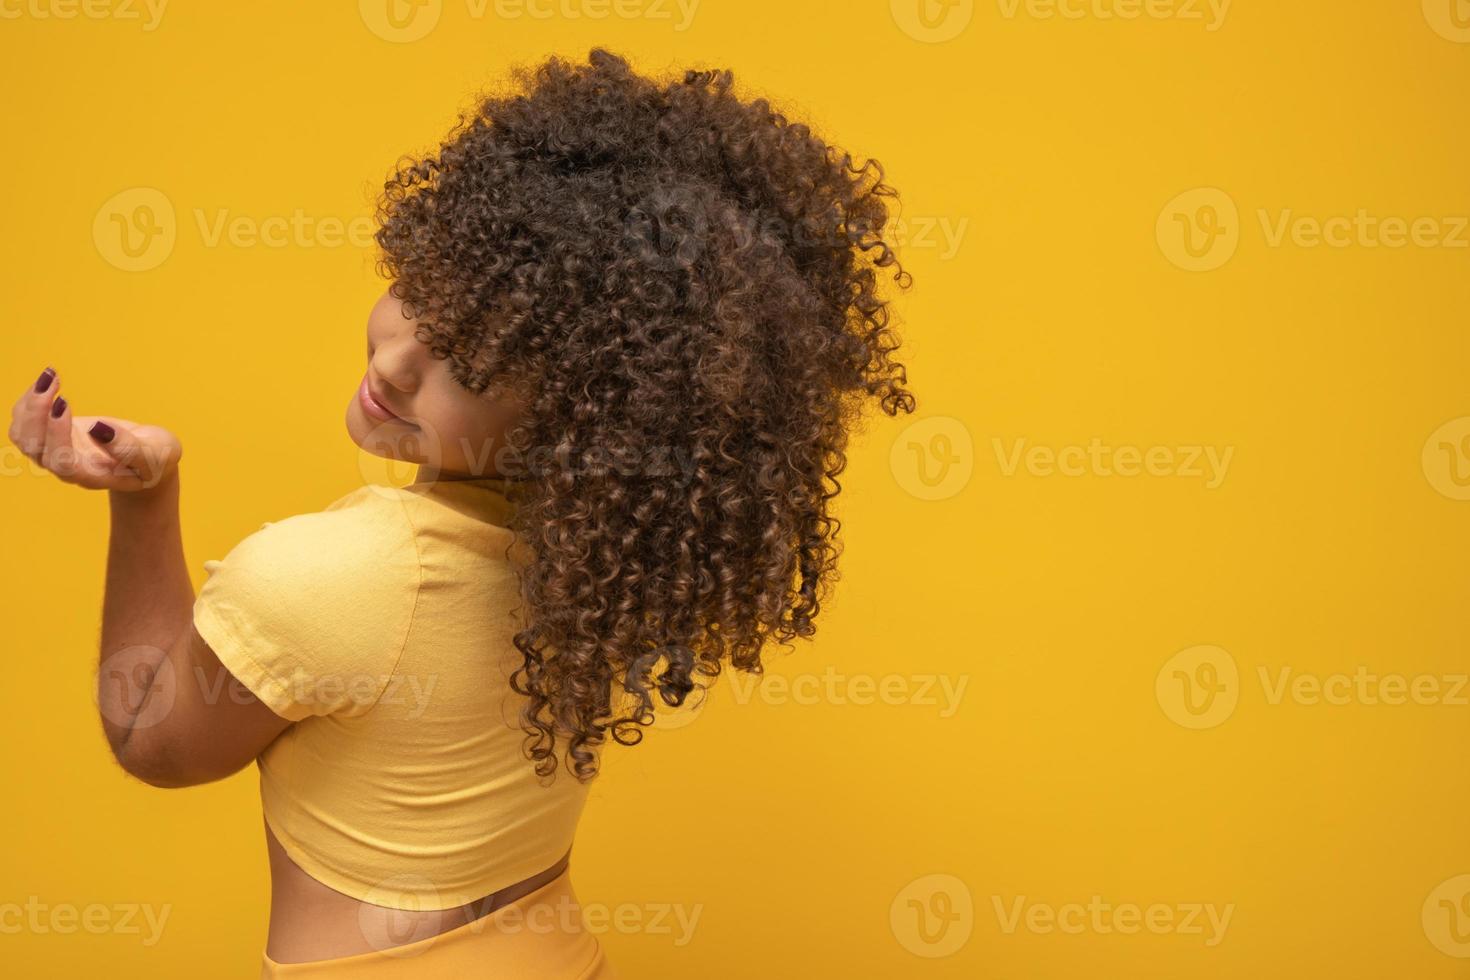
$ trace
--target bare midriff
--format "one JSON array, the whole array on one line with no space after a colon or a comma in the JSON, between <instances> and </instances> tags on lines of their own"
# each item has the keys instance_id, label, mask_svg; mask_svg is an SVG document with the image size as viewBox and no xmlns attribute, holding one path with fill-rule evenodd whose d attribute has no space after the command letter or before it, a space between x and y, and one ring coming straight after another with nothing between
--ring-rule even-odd
<instances>
[{"instance_id":1,"label":"bare midriff","mask_svg":"<svg viewBox=\"0 0 1470 980\"><path fill-rule=\"evenodd\" d=\"M488 914L554 880L569 864L570 851L548 869L468 904L445 910L413 911L386 908L357 900L333 889L311 877L291 859L267 825L266 834L271 874L271 907L266 956L280 964L311 962L379 951L393 945L419 941L456 929Z\"/></svg>"}]
</instances>

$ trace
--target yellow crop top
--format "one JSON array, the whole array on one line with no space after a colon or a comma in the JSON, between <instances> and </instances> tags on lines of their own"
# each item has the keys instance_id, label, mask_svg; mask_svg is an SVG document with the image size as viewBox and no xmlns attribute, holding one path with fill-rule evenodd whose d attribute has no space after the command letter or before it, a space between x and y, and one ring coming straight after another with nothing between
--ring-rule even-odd
<instances>
[{"instance_id":1,"label":"yellow crop top","mask_svg":"<svg viewBox=\"0 0 1470 980\"><path fill-rule=\"evenodd\" d=\"M290 857L314 879L359 900L402 909L446 909L465 904L547 869L570 848L587 789L563 769L547 786L524 755L519 715L523 698L510 690L509 677L523 659L512 643L520 594L506 548L512 541L504 480L479 479L404 488L365 486L317 512L266 524L218 561L205 562L208 577L194 605L194 624L227 669L278 715L295 722L257 759L265 820Z\"/></svg>"}]
</instances>

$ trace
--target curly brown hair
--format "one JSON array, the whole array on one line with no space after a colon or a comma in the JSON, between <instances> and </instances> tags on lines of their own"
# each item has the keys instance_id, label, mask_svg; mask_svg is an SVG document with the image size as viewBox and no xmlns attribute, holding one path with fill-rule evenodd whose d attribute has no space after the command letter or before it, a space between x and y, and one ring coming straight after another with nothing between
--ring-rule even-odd
<instances>
[{"instance_id":1,"label":"curly brown hair","mask_svg":"<svg viewBox=\"0 0 1470 980\"><path fill-rule=\"evenodd\" d=\"M525 662L510 679L525 703L526 752L542 776L553 776L561 757L579 780L593 777L605 738L635 745L654 718L654 695L672 707L719 674L723 663L758 674L766 644L808 636L836 573L839 522L828 512L846 461L847 435L870 397L890 416L915 409L879 280L910 281L883 235L894 193L876 160L858 164L762 99L741 101L729 71L690 71L666 84L641 76L617 55L595 49L584 66L555 58L517 74L514 93L489 97L461 120L435 155L401 162L379 201L380 268L434 356L449 359L455 379L474 392L516 390L527 407L507 439L520 458L550 459L514 485L516 535L530 553L519 569L526 618L514 641Z\"/></svg>"}]
</instances>

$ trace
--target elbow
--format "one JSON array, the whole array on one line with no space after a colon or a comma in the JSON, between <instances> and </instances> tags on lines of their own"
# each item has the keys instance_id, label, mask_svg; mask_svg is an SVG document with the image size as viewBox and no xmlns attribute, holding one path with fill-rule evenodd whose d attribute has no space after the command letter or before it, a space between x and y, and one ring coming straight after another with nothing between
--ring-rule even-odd
<instances>
[{"instance_id":1,"label":"elbow","mask_svg":"<svg viewBox=\"0 0 1470 980\"><path fill-rule=\"evenodd\" d=\"M124 765L124 769L132 776L152 787L163 789L179 789L197 785L209 780L192 779L179 773L145 767L137 767Z\"/></svg>"},{"instance_id":2,"label":"elbow","mask_svg":"<svg viewBox=\"0 0 1470 980\"><path fill-rule=\"evenodd\" d=\"M129 775L153 787L167 789L182 788L192 784L183 778L183 774L168 765L160 764L158 760L146 758L142 754L123 747L114 751L114 757L121 768Z\"/></svg>"},{"instance_id":3,"label":"elbow","mask_svg":"<svg viewBox=\"0 0 1470 980\"><path fill-rule=\"evenodd\" d=\"M179 789L211 782L224 777L229 773L211 773L190 765L182 758L164 748L147 745L136 745L130 740L124 744L113 746L113 754L120 767L131 776L152 787L164 789Z\"/></svg>"}]
</instances>

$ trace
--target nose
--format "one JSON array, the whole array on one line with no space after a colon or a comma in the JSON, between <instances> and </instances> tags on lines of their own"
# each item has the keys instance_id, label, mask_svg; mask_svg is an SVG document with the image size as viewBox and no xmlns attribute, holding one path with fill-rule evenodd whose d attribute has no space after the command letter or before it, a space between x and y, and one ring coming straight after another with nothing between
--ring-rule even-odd
<instances>
[{"instance_id":1,"label":"nose","mask_svg":"<svg viewBox=\"0 0 1470 980\"><path fill-rule=\"evenodd\" d=\"M414 392L419 385L422 345L413 336L411 332L377 344L369 360L370 370L385 383L404 392Z\"/></svg>"},{"instance_id":2,"label":"nose","mask_svg":"<svg viewBox=\"0 0 1470 980\"><path fill-rule=\"evenodd\" d=\"M374 307L368 323L369 361L370 371L385 383L404 392L413 392L418 386L426 348L416 338L416 324L404 316L401 303L386 293Z\"/></svg>"}]
</instances>

